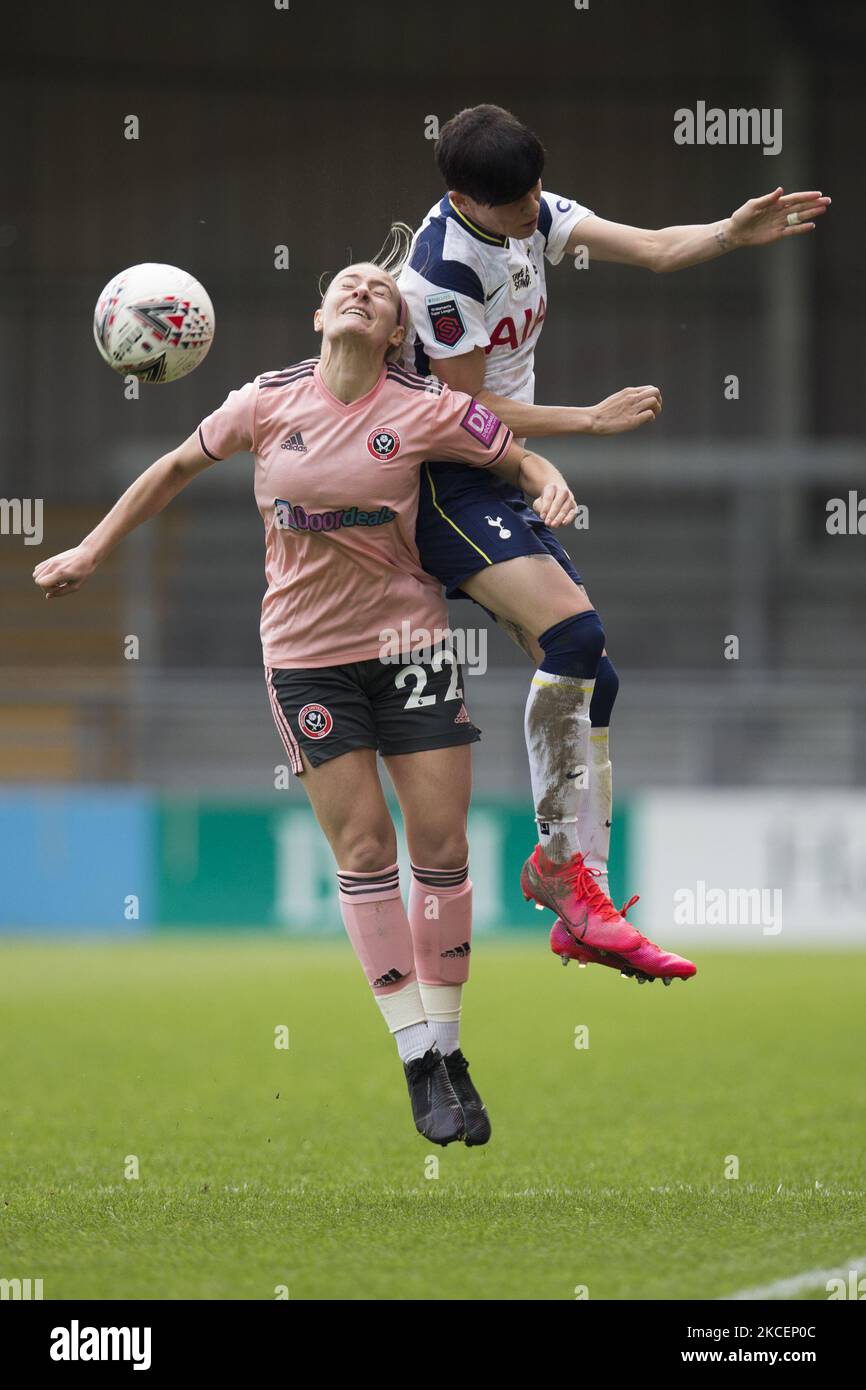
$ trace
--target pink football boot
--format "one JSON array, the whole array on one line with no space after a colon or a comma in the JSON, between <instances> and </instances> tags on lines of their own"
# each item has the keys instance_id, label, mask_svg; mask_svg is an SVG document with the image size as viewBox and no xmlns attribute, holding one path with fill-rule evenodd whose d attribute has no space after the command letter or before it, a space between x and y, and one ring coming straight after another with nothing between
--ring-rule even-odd
<instances>
[{"instance_id":1,"label":"pink football boot","mask_svg":"<svg viewBox=\"0 0 866 1390\"><path fill-rule=\"evenodd\" d=\"M626 963L624 959L612 954L595 950L577 941L561 919L557 919L550 931L550 950L560 957L563 966L567 966L570 960L576 960L582 967L591 963L595 963L617 969L626 974L623 968ZM627 913L639 900L639 895L634 895L621 910L620 914L624 919ZM631 970L627 970L629 975L636 974Z\"/></svg>"},{"instance_id":2,"label":"pink football boot","mask_svg":"<svg viewBox=\"0 0 866 1390\"><path fill-rule=\"evenodd\" d=\"M521 885L525 898L552 909L560 919L551 933L551 948L562 956L578 959L583 963L603 963L619 969L626 975L635 975L641 983L646 979L688 978L697 972L694 963L662 950L639 933L614 906L597 884L598 874L586 866L580 853L563 865L558 866L549 861L539 845L533 854L525 863L521 875ZM563 928L570 939L567 953L557 948L564 944L559 928ZM637 900L632 898L625 911ZM587 947L594 955L588 956Z\"/></svg>"},{"instance_id":3,"label":"pink football boot","mask_svg":"<svg viewBox=\"0 0 866 1390\"><path fill-rule=\"evenodd\" d=\"M642 938L653 954L641 965L642 955L633 953L627 957L597 952L578 943L562 921L558 920L550 931L550 949L561 958L563 965L567 965L569 960L576 960L582 965L596 963L620 970L623 976L636 978L639 984L661 978L665 986L669 986L674 978L688 979L696 973L696 967L690 961L674 954L660 951L658 947Z\"/></svg>"},{"instance_id":4,"label":"pink football boot","mask_svg":"<svg viewBox=\"0 0 866 1390\"><path fill-rule=\"evenodd\" d=\"M621 958L613 954L596 951L578 942L559 918L550 929L550 949L561 958L563 965L567 965L570 960L576 960L582 966L593 964L605 965L615 969L621 969Z\"/></svg>"}]
</instances>

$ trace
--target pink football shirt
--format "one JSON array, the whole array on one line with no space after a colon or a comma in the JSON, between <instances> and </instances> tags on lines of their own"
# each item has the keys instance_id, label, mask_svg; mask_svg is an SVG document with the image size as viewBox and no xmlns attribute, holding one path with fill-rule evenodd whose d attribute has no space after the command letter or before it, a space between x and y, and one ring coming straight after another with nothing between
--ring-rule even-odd
<instances>
[{"instance_id":1,"label":"pink football shirt","mask_svg":"<svg viewBox=\"0 0 866 1390\"><path fill-rule=\"evenodd\" d=\"M267 589L262 603L261 630L264 664L272 668L324 667L379 657L384 629L442 629L447 626L447 612L438 581L421 570L415 536L421 464L430 457L486 467L503 458L513 437L510 430L485 406L437 382L388 363L371 392L347 405L333 396L321 379L318 359L310 359L280 371L262 374L236 391L199 426L199 441L207 456L220 460L242 450L255 456L255 498L265 526Z\"/></svg>"}]
</instances>

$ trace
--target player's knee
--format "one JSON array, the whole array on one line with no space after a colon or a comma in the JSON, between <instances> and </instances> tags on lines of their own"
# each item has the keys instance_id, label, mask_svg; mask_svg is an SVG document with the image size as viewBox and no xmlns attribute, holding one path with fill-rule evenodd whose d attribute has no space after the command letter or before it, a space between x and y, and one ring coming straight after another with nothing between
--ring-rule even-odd
<instances>
[{"instance_id":1,"label":"player's knee","mask_svg":"<svg viewBox=\"0 0 866 1390\"><path fill-rule=\"evenodd\" d=\"M436 834L425 833L420 836L416 834L412 837L413 862L428 868L438 870L455 870L463 868L467 862L469 854L469 848L465 830L457 829Z\"/></svg>"},{"instance_id":2,"label":"player's knee","mask_svg":"<svg viewBox=\"0 0 866 1390\"><path fill-rule=\"evenodd\" d=\"M593 727L605 728L609 726L613 707L619 688L619 679L616 669L605 653L601 658L596 675L595 684L590 704L590 720Z\"/></svg>"},{"instance_id":3,"label":"player's knee","mask_svg":"<svg viewBox=\"0 0 866 1390\"><path fill-rule=\"evenodd\" d=\"M392 828L390 834L383 826L380 830L372 829L355 830L341 838L341 843L335 847L335 856L340 869L350 873L372 873L380 869L390 867L396 861L396 842Z\"/></svg>"},{"instance_id":4,"label":"player's knee","mask_svg":"<svg viewBox=\"0 0 866 1390\"><path fill-rule=\"evenodd\" d=\"M549 628L537 638L544 655L539 669L551 674L590 679L595 678L605 645L605 634L598 613L592 609L565 619Z\"/></svg>"}]
</instances>

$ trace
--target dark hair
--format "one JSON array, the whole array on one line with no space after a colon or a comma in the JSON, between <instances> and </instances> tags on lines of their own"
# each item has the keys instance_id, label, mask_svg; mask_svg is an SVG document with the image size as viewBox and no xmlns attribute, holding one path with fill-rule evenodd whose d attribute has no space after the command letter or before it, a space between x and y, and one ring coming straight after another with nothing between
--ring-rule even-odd
<instances>
[{"instance_id":1,"label":"dark hair","mask_svg":"<svg viewBox=\"0 0 866 1390\"><path fill-rule=\"evenodd\" d=\"M459 112L444 125L434 148L436 162L448 188L487 205L499 205L520 200L538 181L544 168L545 150L538 138L511 113L496 105L482 104Z\"/></svg>"}]
</instances>

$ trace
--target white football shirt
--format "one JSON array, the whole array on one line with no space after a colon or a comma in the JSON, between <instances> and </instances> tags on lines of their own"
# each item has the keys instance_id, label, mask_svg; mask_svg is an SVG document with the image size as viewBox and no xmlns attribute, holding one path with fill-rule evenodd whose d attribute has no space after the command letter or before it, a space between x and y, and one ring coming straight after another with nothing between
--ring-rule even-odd
<instances>
[{"instance_id":1,"label":"white football shirt","mask_svg":"<svg viewBox=\"0 0 866 1390\"><path fill-rule=\"evenodd\" d=\"M495 236L470 222L451 202L447 194L430 210L414 237L406 263L399 277L400 289L407 303L411 324L404 347L403 365L427 376L431 360L458 357L480 346L486 351L485 388L509 398L531 403L534 398L534 352L546 313L547 301L544 262L560 263L569 236L576 224L592 211L555 193L543 191L538 225L530 238L521 241Z\"/></svg>"}]
</instances>

